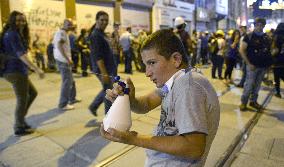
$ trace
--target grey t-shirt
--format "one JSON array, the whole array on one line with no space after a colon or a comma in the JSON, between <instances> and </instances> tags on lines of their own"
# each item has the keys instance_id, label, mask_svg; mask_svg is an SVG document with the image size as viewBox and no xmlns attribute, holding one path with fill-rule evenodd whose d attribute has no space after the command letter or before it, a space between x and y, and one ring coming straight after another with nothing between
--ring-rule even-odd
<instances>
[{"instance_id":1,"label":"grey t-shirt","mask_svg":"<svg viewBox=\"0 0 284 167\"><path fill-rule=\"evenodd\" d=\"M160 121L157 127L154 131L154 136L173 136L185 134L193 132L198 132L206 134L206 145L205 152L200 161L198 161L186 158L176 156L152 150L147 149L146 152L147 157L145 166L150 167L176 167L174 166L183 167L197 167L204 165L211 145L218 128L220 116L220 110L218 98L214 89L207 79L199 73L191 71L174 81L171 91L164 95L162 92L160 94L162 98L161 112Z\"/></svg>"}]
</instances>

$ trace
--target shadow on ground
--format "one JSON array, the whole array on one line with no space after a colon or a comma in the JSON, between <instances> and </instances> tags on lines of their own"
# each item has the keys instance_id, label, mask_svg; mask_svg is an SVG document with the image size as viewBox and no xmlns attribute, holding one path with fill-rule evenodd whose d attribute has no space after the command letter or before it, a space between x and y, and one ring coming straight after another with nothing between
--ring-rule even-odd
<instances>
[{"instance_id":1,"label":"shadow on ground","mask_svg":"<svg viewBox=\"0 0 284 167\"><path fill-rule=\"evenodd\" d=\"M85 167L91 165L96 158L100 152L110 141L106 140L100 136L100 128L101 122L97 122L96 120L91 120L84 126L87 127L92 127L96 128L86 134L70 147L68 149L65 153L58 161L58 167L67 167L65 166L74 167L78 167L76 166Z\"/></svg>"},{"instance_id":2,"label":"shadow on ground","mask_svg":"<svg viewBox=\"0 0 284 167\"><path fill-rule=\"evenodd\" d=\"M59 115L64 113L65 112L57 109L57 107L46 112L39 114L32 115L30 116L26 119L28 124L29 124L35 129L40 126L44 124L43 123ZM21 138L21 136L15 136L14 134L7 137L7 138L4 142L0 143L0 150L1 152L10 146L18 142Z\"/></svg>"}]
</instances>

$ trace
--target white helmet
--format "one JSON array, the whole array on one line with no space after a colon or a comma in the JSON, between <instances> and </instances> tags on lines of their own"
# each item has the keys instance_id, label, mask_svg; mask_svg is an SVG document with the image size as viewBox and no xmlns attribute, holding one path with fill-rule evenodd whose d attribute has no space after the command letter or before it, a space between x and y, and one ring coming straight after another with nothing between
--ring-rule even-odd
<instances>
[{"instance_id":1,"label":"white helmet","mask_svg":"<svg viewBox=\"0 0 284 167\"><path fill-rule=\"evenodd\" d=\"M175 28L176 27L180 25L185 24L185 22L183 18L179 16L180 17L176 17L174 23Z\"/></svg>"}]
</instances>

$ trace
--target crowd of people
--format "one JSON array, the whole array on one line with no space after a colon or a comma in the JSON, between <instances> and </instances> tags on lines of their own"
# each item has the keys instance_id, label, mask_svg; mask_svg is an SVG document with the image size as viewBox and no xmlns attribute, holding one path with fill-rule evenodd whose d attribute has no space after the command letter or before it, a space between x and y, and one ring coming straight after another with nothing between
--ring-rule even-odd
<instances>
[{"instance_id":1,"label":"crowd of people","mask_svg":"<svg viewBox=\"0 0 284 167\"><path fill-rule=\"evenodd\" d=\"M31 46L28 23L24 14L17 11L13 11L4 27L0 37L1 47L1 72L6 80L12 84L17 100L14 129L15 135L25 135L33 132L31 126L27 124L25 117L31 104L37 96L37 92L29 78L29 70L35 71L42 79L45 71L59 70L61 77L61 91L58 106L59 110L71 110L75 108L74 104L83 100L77 97L76 86L73 74L81 72L82 77L88 76L90 71L96 76L102 85L102 89L94 99L88 108L93 115L97 117L97 110L104 102L106 115L113 100L119 95L123 94L122 89L119 85L114 85L111 77L117 75L118 65L124 61L125 68L124 73L133 74L132 64L135 64L136 70L142 72L156 85L157 89L147 95L139 97L135 97L135 89L131 79L126 79L130 89L129 93L131 110L140 114L144 114L161 105L161 118L153 136L147 136L141 135L136 132L123 132L112 129L105 131L101 127L101 135L108 140L147 148L147 166L158 164L165 166L203 166L218 128L220 115L220 108L218 98L214 89L206 77L196 70L199 66L212 64L211 78L225 80L226 84L233 83L232 73L237 64L243 68L243 79L236 85L244 88L241 100L240 111L246 111L248 102L250 106L260 110L262 106L257 103L258 93L263 79L269 68L273 68L275 85L275 96L281 97L280 88L280 79L284 80L284 23L280 23L273 33L264 33L263 29L266 23L264 18L256 18L254 24L254 31L248 33L245 26L229 31L225 34L221 29L211 34L207 31L201 32L194 31L191 35L185 30L186 24L182 17L177 17L174 22L174 28L157 31L148 35L141 29L136 37L132 34L131 27L127 27L124 33L120 34L120 23L114 22L114 31L108 35L105 31L109 21L109 15L103 11L97 12L95 23L89 30L85 29L80 30L80 36L75 35L76 27L72 19L65 19L62 26L53 36L46 48L47 58L47 63L37 34ZM37 66L28 58L28 51L34 53ZM224 61L226 66L223 74ZM77 69L81 66L81 70Z\"/></svg>"}]
</instances>

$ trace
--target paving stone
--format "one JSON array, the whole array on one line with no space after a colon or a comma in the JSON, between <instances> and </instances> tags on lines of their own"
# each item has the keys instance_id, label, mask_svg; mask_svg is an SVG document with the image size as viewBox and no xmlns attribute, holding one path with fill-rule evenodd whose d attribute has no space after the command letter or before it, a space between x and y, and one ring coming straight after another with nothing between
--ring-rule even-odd
<instances>
[{"instance_id":1,"label":"paving stone","mask_svg":"<svg viewBox=\"0 0 284 167\"><path fill-rule=\"evenodd\" d=\"M282 167L284 166L284 162L283 161L279 161L264 159L260 157L253 157L249 155L245 154L239 154L235 160L232 164L231 167Z\"/></svg>"},{"instance_id":2,"label":"paving stone","mask_svg":"<svg viewBox=\"0 0 284 167\"><path fill-rule=\"evenodd\" d=\"M64 151L62 148L45 137L39 137L34 139L19 143L20 144L13 145L1 152L0 156L0 160L7 164L14 167L14 166L29 167L34 166L39 163L43 161L47 161L48 159L61 153ZM37 146L42 146L40 147L35 147Z\"/></svg>"},{"instance_id":3,"label":"paving stone","mask_svg":"<svg viewBox=\"0 0 284 167\"><path fill-rule=\"evenodd\" d=\"M274 141L271 151L269 158L270 159L275 160L279 160L283 161L284 164L284 138L277 138L275 139L274 140Z\"/></svg>"},{"instance_id":4,"label":"paving stone","mask_svg":"<svg viewBox=\"0 0 284 167\"><path fill-rule=\"evenodd\" d=\"M129 152L124 156L123 156L118 160L120 161L115 161L115 162L107 166L112 167L144 167L145 162L146 158L145 149L141 148L137 148Z\"/></svg>"}]
</instances>

